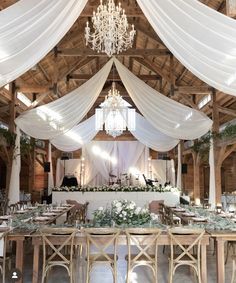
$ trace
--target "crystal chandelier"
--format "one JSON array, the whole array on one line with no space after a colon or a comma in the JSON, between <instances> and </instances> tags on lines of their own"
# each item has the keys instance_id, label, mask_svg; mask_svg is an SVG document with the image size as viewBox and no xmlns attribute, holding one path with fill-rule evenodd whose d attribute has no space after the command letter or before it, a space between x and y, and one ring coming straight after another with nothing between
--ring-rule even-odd
<instances>
[{"instance_id":1,"label":"crystal chandelier","mask_svg":"<svg viewBox=\"0 0 236 283\"><path fill-rule=\"evenodd\" d=\"M96 109L95 117L96 123L96 130L103 130L103 124L105 124L105 129L106 133L114 138L122 134L126 127L131 131L135 130L135 109L129 108L131 105L124 100L120 95L118 90L115 87L115 83L113 82L111 91L110 89L106 97L104 102L100 106L102 107Z\"/></svg>"},{"instance_id":2,"label":"crystal chandelier","mask_svg":"<svg viewBox=\"0 0 236 283\"><path fill-rule=\"evenodd\" d=\"M87 21L87 25L85 28L85 33L86 45L90 44L92 49L98 52L105 52L108 56L112 56L114 54L118 54L123 51L127 50L128 48L132 47L134 36L136 32L133 24L130 29L125 12L126 11L121 8L121 4L115 6L114 0L109 0L105 5L101 0L96 12L97 13L93 12L92 20L94 32L92 33L90 30L89 24Z\"/></svg>"}]
</instances>

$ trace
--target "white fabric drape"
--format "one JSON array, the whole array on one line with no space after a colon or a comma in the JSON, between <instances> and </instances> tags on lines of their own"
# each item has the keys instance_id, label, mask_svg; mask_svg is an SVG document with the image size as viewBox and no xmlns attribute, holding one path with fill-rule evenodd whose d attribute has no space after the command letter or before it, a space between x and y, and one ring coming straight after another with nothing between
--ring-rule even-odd
<instances>
[{"instance_id":1,"label":"white fabric drape","mask_svg":"<svg viewBox=\"0 0 236 283\"><path fill-rule=\"evenodd\" d=\"M209 203L210 203L212 208L214 208L216 204L215 200L216 194L215 190L216 190L215 184L216 186L215 175L215 160L214 153L213 142L211 139L211 144L210 148L209 157L210 175L209 190Z\"/></svg>"},{"instance_id":2,"label":"white fabric drape","mask_svg":"<svg viewBox=\"0 0 236 283\"><path fill-rule=\"evenodd\" d=\"M20 199L20 180L19 176L20 176L21 165L20 146L20 140L21 134L19 129L17 126L16 131L16 138L15 142L14 155L12 163L11 175L10 180L8 197L9 199L9 203L12 204L13 204L19 201Z\"/></svg>"},{"instance_id":3,"label":"white fabric drape","mask_svg":"<svg viewBox=\"0 0 236 283\"><path fill-rule=\"evenodd\" d=\"M142 178L142 173L144 173L145 167L146 162L143 160L148 158L145 154L147 147L141 143L137 141L119 141L115 142L103 141L93 141L86 145L82 148L85 161L85 185L97 185L108 184L110 178L114 181L118 180L116 179L113 180L109 175L113 175L117 177L114 178L120 178L124 185L131 184L133 180L132 175L136 177L136 175L140 175L140 181ZM144 154L146 157L141 158ZM128 177L128 180L125 178Z\"/></svg>"},{"instance_id":4,"label":"white fabric drape","mask_svg":"<svg viewBox=\"0 0 236 283\"><path fill-rule=\"evenodd\" d=\"M236 96L236 36L235 32L236 28L236 21L212 9L196 0L148 0L137 0L139 5L150 23L165 44L181 63L199 78L215 88L225 92Z\"/></svg>"},{"instance_id":5,"label":"white fabric drape","mask_svg":"<svg viewBox=\"0 0 236 283\"><path fill-rule=\"evenodd\" d=\"M80 87L76 89L69 94L52 102L34 109L25 112L16 119L15 122L19 127L22 130L27 134L35 138L42 139L51 139L70 130L79 123L93 105L101 91L109 73L113 62L112 58L98 73Z\"/></svg>"},{"instance_id":6,"label":"white fabric drape","mask_svg":"<svg viewBox=\"0 0 236 283\"><path fill-rule=\"evenodd\" d=\"M6 84L20 76L36 64L60 41L70 28L78 17L85 6L88 0L49 0L22 0L0 12L0 87Z\"/></svg>"},{"instance_id":7,"label":"white fabric drape","mask_svg":"<svg viewBox=\"0 0 236 283\"><path fill-rule=\"evenodd\" d=\"M135 131L131 131L131 132L136 139L150 148L157 151L162 152L168 151L172 149L177 145L179 141L164 134L158 130L142 116L140 114L136 113L136 126Z\"/></svg>"},{"instance_id":8,"label":"white fabric drape","mask_svg":"<svg viewBox=\"0 0 236 283\"><path fill-rule=\"evenodd\" d=\"M94 138L98 131L95 130L95 117L94 115L78 125L74 127L69 131L62 135L60 135L50 141L54 146L63 151L74 151L80 149L83 145L88 143ZM143 117L140 114L136 113L136 127L135 131L130 132L142 143L156 151L169 151L177 145L178 141L177 139L171 138L162 133L155 128Z\"/></svg>"},{"instance_id":9,"label":"white fabric drape","mask_svg":"<svg viewBox=\"0 0 236 283\"><path fill-rule=\"evenodd\" d=\"M160 184L164 185L166 181L171 183L171 185L175 186L175 174L174 161L172 160L152 160L152 178L156 178L158 181L157 185L158 184Z\"/></svg>"},{"instance_id":10,"label":"white fabric drape","mask_svg":"<svg viewBox=\"0 0 236 283\"><path fill-rule=\"evenodd\" d=\"M99 132L95 130L95 115L94 115L78 125L74 127L63 135L60 135L55 138L51 140L51 143L57 148L62 151L74 151L79 149L85 144L89 143L95 136L95 135Z\"/></svg>"},{"instance_id":11,"label":"white fabric drape","mask_svg":"<svg viewBox=\"0 0 236 283\"><path fill-rule=\"evenodd\" d=\"M182 187L182 156L181 147L181 143L179 143L178 146L178 161L177 176L177 188L181 189Z\"/></svg>"},{"instance_id":12,"label":"white fabric drape","mask_svg":"<svg viewBox=\"0 0 236 283\"><path fill-rule=\"evenodd\" d=\"M54 186L53 170L52 161L51 143L49 141L48 148L48 162L50 162L50 172L48 172L48 194L50 195L52 191L51 191Z\"/></svg>"},{"instance_id":13,"label":"white fabric drape","mask_svg":"<svg viewBox=\"0 0 236 283\"><path fill-rule=\"evenodd\" d=\"M116 59L114 59L117 70L126 89L137 107L146 119L157 129L168 136L177 139L185 139L189 140L198 138L207 132L211 128L212 122L206 115L199 111L192 109L173 100L161 94L146 84L132 73Z\"/></svg>"}]
</instances>

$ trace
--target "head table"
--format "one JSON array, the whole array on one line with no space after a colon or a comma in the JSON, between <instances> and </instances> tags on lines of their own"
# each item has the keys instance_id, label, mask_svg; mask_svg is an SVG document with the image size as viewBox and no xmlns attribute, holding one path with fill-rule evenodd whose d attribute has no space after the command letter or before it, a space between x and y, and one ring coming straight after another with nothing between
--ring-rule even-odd
<instances>
[{"instance_id":1,"label":"head table","mask_svg":"<svg viewBox=\"0 0 236 283\"><path fill-rule=\"evenodd\" d=\"M130 200L134 201L137 205L142 207L144 206L148 206L148 203L154 200L164 200L165 205L172 206L179 204L180 192L98 192L90 192L68 191L69 192L61 191L52 191L52 202L60 204L68 200L75 200L81 203L89 202L87 216L89 219L93 219L93 211L101 207L106 207L111 201L123 199Z\"/></svg>"}]
</instances>

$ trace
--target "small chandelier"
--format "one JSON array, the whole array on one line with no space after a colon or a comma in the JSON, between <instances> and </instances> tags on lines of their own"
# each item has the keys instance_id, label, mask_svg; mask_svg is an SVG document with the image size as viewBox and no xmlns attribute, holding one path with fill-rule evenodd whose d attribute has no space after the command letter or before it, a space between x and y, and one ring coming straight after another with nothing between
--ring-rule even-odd
<instances>
[{"instance_id":1,"label":"small chandelier","mask_svg":"<svg viewBox=\"0 0 236 283\"><path fill-rule=\"evenodd\" d=\"M135 130L135 109L129 108L131 105L124 100L120 95L118 90L115 87L115 83L113 82L111 91L110 89L108 93L109 94L105 97L105 101L100 105L102 107L96 109L95 117L96 125L96 130L103 130L103 124L105 124L105 129L106 133L114 138L122 134L126 127L131 131Z\"/></svg>"},{"instance_id":2,"label":"small chandelier","mask_svg":"<svg viewBox=\"0 0 236 283\"><path fill-rule=\"evenodd\" d=\"M97 51L98 53L105 52L108 56L112 56L113 54L117 54L128 49L132 47L134 36L136 32L133 24L130 29L125 12L126 11L121 8L121 4L115 6L114 0L109 0L105 5L101 0L96 12L97 13L93 12L92 20L94 32L91 34L89 24L87 21L87 25L85 28L85 33L86 45L90 44L92 49Z\"/></svg>"}]
</instances>

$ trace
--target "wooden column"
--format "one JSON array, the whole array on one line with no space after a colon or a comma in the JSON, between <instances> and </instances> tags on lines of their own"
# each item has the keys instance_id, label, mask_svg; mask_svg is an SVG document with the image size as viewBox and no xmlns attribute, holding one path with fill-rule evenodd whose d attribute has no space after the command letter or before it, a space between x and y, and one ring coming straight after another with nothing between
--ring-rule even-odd
<instances>
[{"instance_id":1,"label":"wooden column","mask_svg":"<svg viewBox=\"0 0 236 283\"><path fill-rule=\"evenodd\" d=\"M201 162L200 154L195 152L193 152L192 155L193 155L193 159L194 175L194 193L193 191L194 201L197 204L201 203L200 202L200 160Z\"/></svg>"},{"instance_id":2,"label":"wooden column","mask_svg":"<svg viewBox=\"0 0 236 283\"><path fill-rule=\"evenodd\" d=\"M222 192L221 183L221 168L223 160L222 159L222 155L224 154L225 148L224 149L217 146L216 142L215 140L213 144L214 156L215 176L215 188L216 204L219 203L221 203L221 196ZM219 133L219 112L217 103L216 98L216 93L215 89L213 89L212 94L212 121L213 119L212 131L215 133Z\"/></svg>"},{"instance_id":3,"label":"wooden column","mask_svg":"<svg viewBox=\"0 0 236 283\"><path fill-rule=\"evenodd\" d=\"M236 0L226 0L226 14L231 17L235 17L236 15Z\"/></svg>"},{"instance_id":4,"label":"wooden column","mask_svg":"<svg viewBox=\"0 0 236 283\"><path fill-rule=\"evenodd\" d=\"M29 191L31 194L33 190L34 192L35 186L35 164L36 160L35 145L35 139L31 137L31 141L30 139L31 145L31 150L29 154L29 174L28 185ZM37 98L37 94L35 93L33 93L33 97L32 102L36 101Z\"/></svg>"},{"instance_id":5,"label":"wooden column","mask_svg":"<svg viewBox=\"0 0 236 283\"><path fill-rule=\"evenodd\" d=\"M11 95L10 109L9 113L10 112L9 126L9 130L11 133L15 133L15 123L14 121L16 117L16 93L17 95L16 89L15 82L13 82L9 84L9 91ZM13 157L14 149L12 146L9 151L8 149L8 161L6 165L7 169L6 178L6 194L8 195L11 174Z\"/></svg>"}]
</instances>

